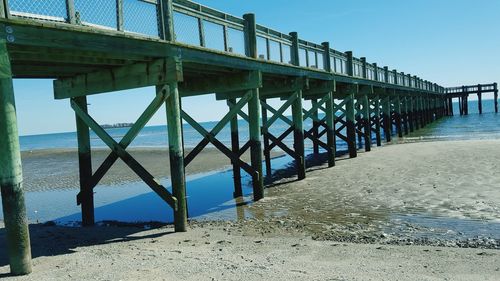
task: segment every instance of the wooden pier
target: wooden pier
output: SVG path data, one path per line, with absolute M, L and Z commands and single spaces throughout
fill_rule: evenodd
M 298 180 L 306 177 L 304 140 L 312 141 L 314 154 L 322 150 L 327 151 L 329 167 L 335 166 L 336 139 L 347 142 L 349 157 L 356 157 L 359 147 L 370 152 L 372 144 L 382 146 L 382 136 L 389 143 L 394 133 L 399 137 L 423 127 L 449 113 L 449 103 L 454 93 L 435 83 L 355 57 L 352 52 L 338 52 L 327 42 L 319 44 L 302 40 L 296 32 L 283 33 L 257 24 L 255 15 L 247 14 L 240 18 L 185 0 L 154 0 L 118 1 L 112 8 L 100 6 L 99 1 L 61 0 L 63 6 L 56 8 L 44 7 L 44 1 L 11 2 L 0 0 L 0 180 L 11 269 L 13 274 L 26 274 L 31 271 L 30 248 L 22 185 L 21 165 L 12 82 L 12 78 L 41 78 L 54 79 L 54 99 L 67 99 L 76 116 L 80 173 L 80 192 L 76 198 L 82 209 L 82 222 L 84 226 L 94 225 L 94 188 L 117 160 L 121 159 L 174 211 L 175 231 L 186 231 L 187 218 L 185 168 L 208 144 L 212 144 L 231 160 L 234 172 L 234 196 L 242 196 L 240 169 L 252 176 L 254 200 L 264 198 L 264 162 L 268 175 L 271 170 L 270 151 L 279 148 L 295 160 Z M 121 141 L 117 142 L 87 112 L 87 96 L 155 85 L 156 96 Z M 166 107 L 170 158 L 172 193 L 127 152 L 127 148 L 163 103 Z M 205 129 L 185 111 L 182 101 L 183 97 L 211 94 L 228 105 L 228 112 L 210 132 Z M 92 167 L 89 130 L 94 131 L 112 151 L 100 167 Z M 204 138 L 188 155 L 184 153 L 181 123 L 188 122 Z M 231 128 L 232 146 L 227 148 L 216 135 L 228 124 Z M 268 130 L 278 120 L 284 121 L 290 127 L 277 137 Z M 239 136 L 238 117 L 248 122 L 249 139 L 243 141 Z M 267 102 L 271 99 L 281 99 L 281 106 L 275 109 Z M 294 141 L 293 147 L 288 147 L 283 140 L 292 133 Z M 247 151 L 252 152 L 249 164 L 240 157 Z M 308 118 L 313 121 L 310 128 L 303 126 Z M 305 100 L 312 101 L 309 109 L 302 104 Z M 479 86 L 479 93 L 489 91 L 485 86 Z M 292 112 L 291 119 L 284 114 L 290 107 Z M 466 100 L 465 91 L 458 95 Z
M 468 101 L 469 95 L 477 95 L 478 109 L 479 114 L 483 114 L 482 95 L 486 93 L 494 93 L 494 112 L 498 114 L 498 86 L 496 82 L 491 84 L 481 84 L 470 86 L 466 86 L 447 88 L 445 90 L 445 94 L 447 101 L 445 104 L 445 109 L 446 115 L 450 116 L 454 116 L 453 107 L 453 99 L 456 98 L 458 99 L 458 103 L 459 111 L 460 115 L 469 115 L 469 106 Z

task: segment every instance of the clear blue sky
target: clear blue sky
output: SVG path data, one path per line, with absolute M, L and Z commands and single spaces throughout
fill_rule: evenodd
M 332 47 L 340 51 L 352 50 L 356 57 L 366 56 L 369 61 L 394 68 L 446 86 L 483 83 L 500 82 L 500 31 L 498 19 L 500 4 L 499 0 L 417 0 L 412 1 L 390 0 L 319 0 L 307 2 L 300 0 L 199 0 L 200 3 L 237 16 L 250 12 L 256 14 L 258 23 L 286 33 L 296 30 L 301 38 L 318 43 L 329 41 Z M 74 116 L 67 100 L 55 101 L 52 96 L 52 80 L 15 80 L 15 86 L 20 135 L 75 131 Z M 153 88 L 94 96 L 89 99 L 91 112 L 100 123 L 133 122 L 153 97 Z M 183 105 L 198 121 L 218 120 L 227 110 L 224 102 L 216 102 L 212 96 L 183 99 Z M 165 124 L 165 114 L 162 108 L 155 116 L 149 125 Z

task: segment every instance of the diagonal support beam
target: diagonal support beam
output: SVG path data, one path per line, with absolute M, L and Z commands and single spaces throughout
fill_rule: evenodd
M 214 138 L 231 120 L 235 116 L 236 116 L 241 109 L 247 104 L 251 94 L 247 94 L 241 98 L 230 110 L 222 119 L 208 134 L 209 135 Z M 185 166 L 186 168 L 203 149 L 207 145 L 210 143 L 210 138 L 206 137 L 185 157 Z M 182 110 L 181 114 L 184 119 L 194 128 L 194 124 L 198 125 L 199 124 L 186 113 Z M 202 135 L 204 134 L 199 131 Z
M 155 98 L 137 120 L 122 139 L 119 144 L 125 149 L 129 146 L 139 133 L 163 104 L 170 94 L 168 87 L 162 87 L 157 93 Z M 101 165 L 96 171 L 90 180 L 89 187 L 91 189 L 95 188 L 99 182 L 109 170 L 119 157 L 116 153 L 112 152 L 107 157 Z M 80 192 L 77 196 L 77 204 L 80 205 L 82 198 L 81 199 L 82 194 Z
M 298 92 L 295 92 L 295 93 L 291 95 L 283 105 L 276 111 L 275 112 L 271 118 L 264 124 L 264 128 L 270 128 L 271 125 L 278 119 L 283 117 L 283 113 L 289 108 L 298 97 Z M 265 103 L 261 101 L 261 105 L 265 104 Z
M 76 102 L 72 101 L 71 105 L 78 117 L 101 138 L 104 143 L 113 151 L 154 191 L 168 204 L 175 210 L 177 210 L 177 199 L 166 189 L 158 182 L 160 181 L 156 179 L 139 163 L 118 143 L 89 115 L 85 112 L 82 109 Z
M 213 135 L 200 125 L 191 117 L 185 112 L 181 110 L 181 115 L 183 119 L 187 122 L 206 139 L 211 143 L 218 149 L 228 157 L 235 163 L 239 165 L 248 173 L 253 176 L 256 174 L 255 170 L 249 165 L 240 159 L 238 155 L 234 153 L 228 148 L 219 141 Z

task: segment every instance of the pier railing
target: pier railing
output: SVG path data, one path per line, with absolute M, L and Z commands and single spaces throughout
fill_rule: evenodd
M 186 0 L 48 0 L 42 1 L 20 0 L 2 0 L 0 3 L 5 6 L 3 13 L 6 17 L 21 18 L 86 26 L 90 28 L 114 30 L 146 37 L 159 39 L 168 38 L 163 27 L 165 10 L 172 6 L 173 38 L 175 42 L 243 56 L 247 53 L 245 49 L 244 19 Z M 413 88 L 445 94 L 445 89 L 437 84 L 421 79 L 416 76 L 382 68 L 373 63 L 368 63 L 365 58 L 354 58 L 350 61 L 345 53 L 332 49 L 327 50 L 320 44 L 299 39 L 299 51 L 298 66 L 325 71 L 328 59 L 331 72 L 337 75 L 343 75 Z M 290 34 L 286 34 L 261 25 L 257 25 L 257 44 L 258 58 L 272 62 L 286 64 L 292 64 L 292 38 Z M 352 73 L 347 72 L 352 67 Z

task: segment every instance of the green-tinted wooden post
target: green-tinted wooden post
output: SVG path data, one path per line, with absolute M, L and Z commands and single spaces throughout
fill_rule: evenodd
M 3 0 L 0 0 L 0 18 L 4 18 L 6 17 L 5 10 L 5 4 Z
M 300 180 L 306 178 L 306 173 L 304 141 L 303 115 L 302 96 L 302 91 L 297 91 L 297 97 L 292 105 L 292 116 L 294 127 L 294 149 L 298 157 L 295 159 L 297 167 L 298 179 Z
M 396 123 L 396 130 L 398 134 L 398 137 L 403 137 L 402 122 L 402 121 L 401 98 L 399 92 L 398 94 L 395 90 L 394 93 L 394 98 L 393 96 L 394 104 L 394 109 L 395 113 L 394 116 Z M 397 86 L 399 84 L 398 77 L 398 72 L 394 68 L 393 72 L 395 79 L 394 79 Z
M 381 126 L 380 121 L 381 117 L 380 104 L 380 97 L 378 94 L 373 98 L 374 100 L 374 114 L 375 130 L 376 140 L 377 146 L 381 146 Z M 374 77 L 375 81 L 379 81 L 379 71 L 377 63 L 373 63 L 374 71 Z
M 230 123 L 231 133 L 231 142 L 232 152 L 237 155 L 240 151 L 239 140 L 239 135 L 238 122 L 237 115 L 234 115 L 231 119 Z M 238 164 L 233 162 L 233 174 L 234 190 L 233 197 L 235 198 L 239 197 L 243 195 L 242 191 L 241 174 L 241 170 Z M 231 110 L 236 103 L 236 99 L 229 99 L 230 108 Z
M 0 39 L 0 153 L 0 186 L 3 208 L 3 212 L 6 234 L 6 244 L 9 257 L 10 270 L 13 275 L 21 275 L 28 274 L 32 271 L 30 242 L 28 224 L 26 213 L 23 185 L 22 168 L 17 123 L 16 110 L 11 67 L 6 42 Z
M 408 135 L 409 131 L 408 116 L 408 99 L 405 95 L 405 97 L 402 97 L 401 102 L 402 102 L 402 106 L 403 124 L 403 130 L 405 135 Z
M 495 113 L 498 113 L 498 88 L 497 83 L 494 83 L 494 105 Z
M 120 31 L 124 31 L 124 13 L 123 0 L 116 0 L 116 9 L 117 13 L 116 14 L 117 30 Z
M 261 106 L 262 118 L 263 128 L 262 126 L 263 141 L 264 149 L 264 153 L 266 172 L 266 176 L 270 177 L 272 173 L 271 160 L 271 154 L 269 149 L 270 145 L 270 142 L 268 134 L 268 129 L 265 124 L 267 124 L 268 119 L 267 110 L 264 106 Z M 264 103 L 268 102 L 265 98 L 261 100 Z
M 326 121 L 327 129 L 328 163 L 329 167 L 335 166 L 335 155 L 336 151 L 335 136 L 335 127 L 334 123 L 335 119 L 334 112 L 334 107 L 333 92 L 328 92 L 329 98 L 326 102 Z M 323 42 L 322 45 L 324 49 L 324 69 L 329 72 L 332 72 L 332 67 L 330 57 L 330 46 L 329 42 Z
M 292 105 L 292 115 L 294 127 L 293 136 L 293 140 L 295 152 L 298 157 L 294 160 L 297 164 L 297 174 L 299 179 L 303 179 L 307 176 L 305 175 L 306 167 L 305 155 L 304 142 L 304 120 L 302 110 L 302 89 L 297 94 L 297 98 Z M 291 52 L 291 61 L 293 65 L 298 66 L 300 65 L 299 46 L 299 36 L 296 31 L 290 33 L 292 43 Z
M 365 94 L 360 98 L 362 99 L 363 115 L 364 133 L 365 151 L 371 151 L 371 129 L 370 110 L 370 106 L 369 99 L 367 94 Z
M 66 0 L 66 4 L 67 18 L 67 22 L 71 24 L 76 24 L 76 16 L 75 11 L 74 0 Z M 2 0 L 0 0 L 1 3 Z
M 414 112 L 414 104 L 413 97 L 408 95 L 407 100 L 408 116 L 408 120 L 409 130 L 412 134 L 414 131 L 414 116 L 413 118 Z
M 390 95 L 386 90 L 386 96 L 383 97 L 382 104 L 383 127 L 386 140 L 386 142 L 391 142 L 391 136 L 392 138 L 391 131 L 392 124 L 391 115 L 391 99 Z M 389 83 L 389 71 L 387 66 L 384 67 L 385 79 L 384 83 Z
M 362 116 L 362 122 L 361 122 L 364 135 L 365 151 L 371 151 L 371 128 L 370 107 L 369 98 L 367 94 L 363 94 L 361 97 L 361 102 L 362 112 L 361 110 Z M 367 79 L 368 75 L 367 74 L 367 62 L 365 57 L 360 58 L 360 59 L 362 63 L 362 78 Z
M 401 99 L 399 94 L 397 93 L 396 92 L 393 99 L 394 101 L 395 120 L 396 122 L 396 130 L 398 134 L 398 137 L 403 137 L 402 123 L 401 114 Z
M 292 107 L 292 116 L 294 127 L 294 149 L 297 156 L 296 161 L 298 177 L 300 179 L 304 179 L 306 176 L 305 172 L 306 168 L 305 158 L 304 137 L 303 115 L 302 94 L 301 89 L 297 94 L 297 99 L 293 102 Z M 291 52 L 291 60 L 292 64 L 298 66 L 300 65 L 299 50 L 299 43 L 298 34 L 295 32 L 290 33 L 292 43 Z
M 319 135 L 319 123 L 315 120 L 318 120 L 319 114 L 318 115 L 318 110 L 314 110 L 314 111 L 312 115 L 313 123 L 312 121 L 313 127 L 313 131 L 312 133 L 315 139 L 317 139 Z M 313 142 L 313 153 L 315 154 L 319 154 L 319 146 L 317 142 Z M 314 108 L 317 106 L 318 102 L 318 100 L 316 99 L 311 99 L 311 104 Z
M 478 108 L 479 114 L 482 114 L 482 87 L 479 83 L 478 85 Z
M 448 100 L 448 115 L 450 116 L 454 116 L 453 100 L 451 97 Z
M 250 140 L 251 158 L 251 163 L 256 173 L 252 180 L 253 184 L 253 190 L 254 200 L 256 201 L 264 198 L 264 186 L 262 168 L 262 152 L 260 115 L 261 117 L 260 106 L 260 96 L 259 89 L 252 89 L 252 96 L 248 103 Z M 246 56 L 256 59 L 258 55 L 257 48 L 257 36 L 255 14 L 244 14 L 244 27 Z
M 160 25 L 159 23 L 160 30 L 159 30 L 161 38 L 167 41 L 175 41 L 175 36 L 173 22 L 173 0 L 158 0 L 159 8 L 159 13 Z
M 90 141 L 90 133 L 89 128 L 81 118 L 75 113 L 78 145 L 79 167 L 79 172 L 81 199 L 82 221 L 82 226 L 93 226 L 95 222 L 94 213 L 94 201 L 93 188 L 90 183 L 92 176 L 91 146 Z M 84 97 L 73 98 L 73 101 L 79 105 L 82 110 L 86 113 L 88 112 L 87 107 L 87 99 L 84 95 Z
M 348 142 L 348 149 L 350 157 L 353 158 L 357 157 L 356 138 L 356 128 L 355 119 L 356 115 L 355 106 L 355 93 L 357 92 L 353 87 L 357 87 L 357 85 L 350 85 L 348 91 L 347 96 L 344 98 L 347 99 L 345 106 L 346 108 L 346 130 Z M 345 53 L 347 57 L 347 61 L 346 65 L 347 75 L 353 76 L 353 53 L 350 51 L 348 51 Z
M 169 150 L 170 166 L 173 196 L 177 199 L 177 210 L 174 210 L 174 226 L 176 232 L 183 232 L 187 231 L 187 213 L 186 190 L 184 156 L 184 152 L 182 142 L 182 125 L 179 90 L 177 82 L 171 82 L 168 86 L 170 93 L 165 103 L 166 107 L 168 134 Z M 160 89 L 156 88 L 158 92 Z

